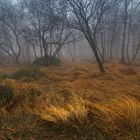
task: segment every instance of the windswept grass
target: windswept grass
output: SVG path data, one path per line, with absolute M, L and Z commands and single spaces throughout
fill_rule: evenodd
M 131 140 L 131 139 L 138 140 L 140 137 L 140 104 L 136 99 L 124 96 L 110 101 L 109 102 L 97 103 L 92 102 L 73 95 L 73 96 L 68 103 L 67 103 L 63 106 L 56 106 L 49 104 L 44 101 L 42 104 L 42 106 L 38 105 L 37 106 L 33 111 L 36 115 L 41 117 L 44 121 L 51 122 L 52 124 L 64 126 L 66 130 L 73 131 L 70 129 L 75 129 L 75 134 L 73 135 L 80 134 L 77 132 L 83 132 L 83 135 L 89 139 L 92 137 L 100 135 L 105 138 L 117 139 L 119 137 L 124 137 Z M 84 135 L 88 130 L 88 136 Z M 95 133 L 95 135 L 92 134 Z
M 57 123 L 61 123 L 59 122 L 70 125 L 72 121 L 78 123 L 82 123 L 86 118 L 88 111 L 88 109 L 84 103 L 85 102 L 82 98 L 78 97 L 76 97 L 72 98 L 68 103 L 63 104 L 63 106 L 55 105 L 55 106 L 50 103 L 44 101 L 41 105 L 37 105 L 37 106 L 34 111 L 38 115 L 43 119 L 48 121 L 50 122 Z M 58 97 L 53 97 L 56 98 Z
M 93 69 L 90 65 L 86 68 L 77 66 L 78 68 L 65 67 L 68 68 L 58 67 L 44 68 L 40 69 L 40 73 L 45 75 L 40 75 L 31 76 L 27 74 L 17 80 L 10 77 L 5 78 L 0 81 L 0 139 L 4 140 L 7 139 L 14 140 L 18 139 L 25 140 L 71 140 L 111 140 L 140 140 L 140 92 L 140 82 L 139 67 L 135 68 L 136 73 L 132 76 L 128 76 L 128 74 L 122 73 L 120 75 L 120 69 L 123 69 L 122 65 L 111 68 L 107 66 L 108 71 L 112 71 L 103 76 L 98 75 L 94 70 L 94 72 L 88 71 Z M 12 75 L 13 73 L 17 73 L 17 70 L 14 72 L 7 74 Z M 31 82 L 24 82 L 27 81 L 32 80 Z M 126 71 L 127 67 L 124 68 Z M 21 75 L 22 71 L 19 75 Z
M 138 140 L 140 137 L 140 102 L 139 102 L 135 99 L 128 97 L 123 97 L 116 99 L 111 101 L 111 102 L 104 104 L 95 104 L 93 108 L 96 110 L 93 110 L 93 116 L 95 116 L 96 121 L 95 125 L 99 130 L 101 132 L 107 135 L 113 139 L 114 138 L 118 138 L 116 137 L 123 136 L 130 137 L 131 139 Z

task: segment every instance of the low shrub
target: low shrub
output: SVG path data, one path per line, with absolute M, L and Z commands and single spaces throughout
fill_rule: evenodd
M 4 79 L 8 78 L 8 75 L 1 73 L 0 74 L 0 80 L 4 80 Z
M 30 68 L 25 68 L 18 70 L 11 74 L 11 78 L 14 79 L 18 80 L 24 78 L 36 78 L 42 74 L 38 68 L 32 67 Z
M 61 63 L 60 59 L 56 58 L 58 57 L 52 56 L 48 56 L 47 60 L 46 57 L 40 57 L 33 61 L 33 65 L 42 66 L 49 66 L 47 65 L 59 66 Z

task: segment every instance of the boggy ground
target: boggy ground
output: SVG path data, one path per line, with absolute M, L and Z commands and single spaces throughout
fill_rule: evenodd
M 99 75 L 97 65 L 92 63 L 72 64 L 64 64 L 59 67 L 40 68 L 32 67 L 9 67 L 0 69 L 0 121 L 0 140 L 78 140 L 140 140 L 140 64 L 136 64 L 133 66 L 122 65 L 117 63 L 105 65 L 106 71 L 104 75 Z

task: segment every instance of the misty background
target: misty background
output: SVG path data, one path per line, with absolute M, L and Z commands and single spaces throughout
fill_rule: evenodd
M 109 62 L 113 60 L 118 60 L 130 64 L 136 60 L 140 60 L 140 55 L 139 51 L 140 45 L 140 0 L 97 0 L 93 1 L 89 0 L 64 0 L 4 0 L 0 0 L 0 65 L 23 64 L 29 64 L 41 57 L 45 57 L 52 56 L 56 57 L 62 60 L 78 61 L 91 60 L 98 60 L 98 56 L 102 63 Z

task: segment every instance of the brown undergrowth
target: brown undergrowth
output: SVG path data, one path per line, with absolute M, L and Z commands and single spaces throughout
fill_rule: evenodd
M 24 74 L 22 74 L 22 69 L 18 75 L 18 80 L 15 76 L 14 79 L 11 75 L 15 74 L 19 68 L 12 68 L 11 73 L 9 67 L 7 71 L 1 69 L 1 73 L 7 75 L 3 80 L 3 77 L 0 81 L 0 139 L 23 140 L 77 140 L 75 139 L 84 140 L 107 140 L 105 139 L 114 140 L 140 140 L 140 73 L 140 67 L 131 67 L 118 64 L 109 64 L 105 66 L 107 71 L 105 75 L 101 76 L 97 71 L 97 66 L 94 64 L 71 64 L 70 66 L 66 65 L 59 67 L 41 68 L 35 73 L 31 74 L 25 73 L 25 67 L 24 70 Z M 28 81 L 28 74 L 30 79 Z

